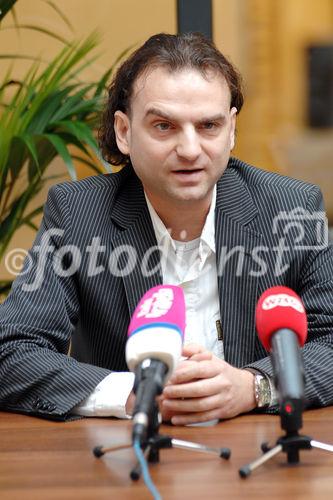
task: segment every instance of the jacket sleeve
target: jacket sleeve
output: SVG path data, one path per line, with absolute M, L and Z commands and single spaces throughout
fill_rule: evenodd
M 305 390 L 306 406 L 325 406 L 333 404 L 333 247 L 328 238 L 327 228 L 319 234 L 318 229 L 321 223 L 319 214 L 323 211 L 322 195 L 318 188 L 313 188 L 307 204 L 307 210 L 310 215 L 308 220 L 304 222 L 306 229 L 303 246 L 303 241 L 295 246 L 294 251 L 304 252 L 305 258 L 298 280 L 298 286 L 296 291 L 300 296 L 306 309 L 308 322 L 308 334 L 307 341 L 302 349 L 306 379 Z M 273 370 L 270 359 L 266 357 L 249 365 L 273 377 Z
M 102 379 L 108 375 L 111 371 L 99 367 L 79 362 L 69 356 L 70 340 L 79 316 L 79 300 L 75 274 L 71 271 L 73 264 L 63 252 L 64 246 L 70 244 L 70 218 L 66 201 L 66 195 L 59 186 L 51 188 L 45 208 L 42 223 L 34 244 L 25 261 L 22 273 L 14 282 L 11 293 L 0 307 L 0 409 L 38 415 L 56 419 L 66 419 L 71 409 L 89 395 Z

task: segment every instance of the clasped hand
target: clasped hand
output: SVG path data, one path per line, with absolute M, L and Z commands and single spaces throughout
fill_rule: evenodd
M 160 408 L 164 422 L 170 420 L 172 424 L 179 425 L 209 421 L 215 419 L 226 419 L 252 410 L 255 406 L 253 374 L 246 370 L 235 368 L 217 357 L 200 345 L 194 344 L 189 344 L 183 348 L 183 355 L 186 359 L 181 361 L 165 387 L 160 398 Z

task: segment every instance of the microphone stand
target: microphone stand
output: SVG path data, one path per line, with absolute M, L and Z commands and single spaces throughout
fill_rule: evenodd
M 202 444 L 172 438 L 171 436 L 159 434 L 160 421 L 159 416 L 158 404 L 155 402 L 150 423 L 148 427 L 147 438 L 144 443 L 140 444 L 149 463 L 158 463 L 160 457 L 159 453 L 160 449 L 169 448 L 177 448 L 192 451 L 210 453 L 219 456 L 220 458 L 229 459 L 231 455 L 231 450 L 228 448 L 215 448 L 206 446 Z M 109 447 L 97 446 L 92 450 L 95 457 L 99 458 L 107 453 L 116 451 L 132 447 L 132 443 L 128 443 Z M 141 474 L 141 467 L 138 462 L 130 472 L 130 478 L 135 481 L 139 479 Z
M 299 434 L 297 426 L 292 425 L 288 426 L 288 420 L 285 414 L 281 414 L 282 426 L 286 431 L 286 434 L 278 439 L 274 447 L 270 447 L 267 442 L 261 443 L 261 448 L 263 455 L 250 463 L 241 467 L 239 470 L 239 474 L 242 478 L 246 478 L 257 468 L 281 452 L 287 453 L 287 460 L 288 464 L 296 464 L 300 462 L 299 452 L 304 449 L 311 450 L 312 448 L 316 448 L 331 452 L 333 452 L 333 445 L 314 440 L 308 436 Z M 299 424 L 299 429 L 302 425 L 301 414 L 296 417 L 296 420 Z

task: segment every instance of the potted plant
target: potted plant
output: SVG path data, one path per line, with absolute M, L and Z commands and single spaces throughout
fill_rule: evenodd
M 40 61 L 33 61 L 22 80 L 15 79 L 10 70 L 0 79 L 0 260 L 4 258 L 9 244 L 15 232 L 24 225 L 37 229 L 34 220 L 36 216 L 42 212 L 43 206 L 31 209 L 31 202 L 40 191 L 47 181 L 55 177 L 50 167 L 53 159 L 58 156 L 62 159 L 72 180 L 76 179 L 76 162 L 85 163 L 95 174 L 111 168 L 100 160 L 95 132 L 106 83 L 112 72 L 113 66 L 96 81 L 86 82 L 83 78 L 83 72 L 94 60 L 92 52 L 99 42 L 98 34 L 94 33 L 82 41 L 67 43 L 53 59 L 44 66 Z M 0 22 L 13 6 L 16 1 L 10 0 L 0 0 Z M 11 282 L 1 280 L 0 285 L 0 295 L 6 293 L 11 286 Z

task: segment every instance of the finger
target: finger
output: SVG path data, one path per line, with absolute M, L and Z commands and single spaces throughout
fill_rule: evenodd
M 190 364 L 196 365 L 197 363 L 196 361 L 192 361 L 187 359 L 185 361 L 181 361 L 177 366 L 176 369 L 168 381 L 167 384 L 168 385 L 172 384 L 177 383 L 178 379 L 179 379 L 178 374 L 187 373 L 187 372 L 190 368 Z M 185 378 L 185 375 L 181 375 L 182 377 L 184 376 Z
M 178 377 L 175 377 L 176 373 L 180 370 L 181 371 L 186 370 L 188 365 L 188 360 L 184 361 L 180 361 L 176 368 L 174 372 L 168 380 L 165 385 L 166 386 L 176 383 L 176 378 Z
M 220 419 L 220 409 L 214 409 L 214 410 L 202 412 L 202 413 L 187 414 L 181 415 L 174 415 L 171 419 L 171 423 L 174 425 L 185 425 L 203 422 L 206 422 L 211 420 Z
M 162 421 L 165 422 L 171 422 L 172 417 L 175 416 L 175 413 L 163 408 L 161 404 L 160 411 L 162 417 Z
M 163 411 L 180 415 L 187 413 L 203 413 L 207 411 L 213 410 L 220 407 L 222 403 L 221 399 L 219 395 L 213 394 L 215 395 L 202 398 L 186 399 L 165 399 L 162 404 Z
M 192 361 L 200 361 L 209 360 L 213 358 L 213 356 L 211 352 L 209 351 L 205 351 L 197 354 L 195 354 L 189 358 Z
M 200 398 L 213 395 L 218 394 L 222 395 L 227 387 L 228 383 L 222 377 L 218 376 L 212 378 L 195 380 L 187 383 L 181 384 L 173 384 L 168 386 L 164 388 L 163 393 L 163 400 L 173 399 L 190 398 Z
M 206 348 L 203 346 L 199 344 L 193 343 L 188 343 L 190 344 L 186 344 L 183 346 L 182 355 L 185 357 L 189 357 L 196 354 L 206 351 Z
M 198 362 L 190 360 L 185 361 L 180 364 L 170 379 L 171 384 L 176 384 L 185 383 L 195 379 L 208 378 L 214 377 L 222 371 L 222 367 L 221 363 L 224 363 L 220 360 L 217 361 L 213 359 L 209 360 L 205 360 Z

